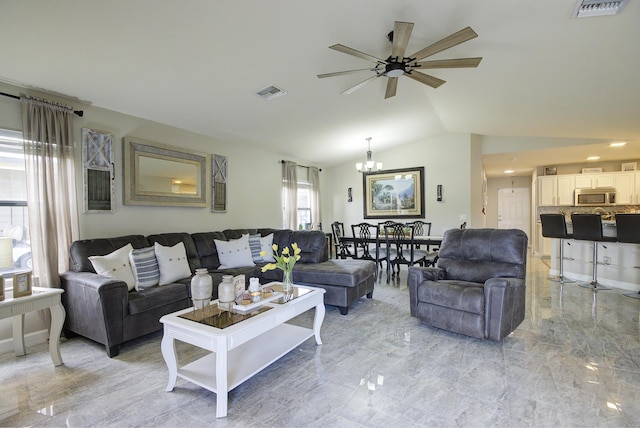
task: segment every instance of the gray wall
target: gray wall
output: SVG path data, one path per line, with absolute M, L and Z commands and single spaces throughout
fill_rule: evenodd
M 78 208 L 81 238 L 108 237 L 133 233 L 144 234 L 174 231 L 195 232 L 244 227 L 282 227 L 282 207 L 280 196 L 282 159 L 292 160 L 307 165 L 314 165 L 280 153 L 263 150 L 259 147 L 228 143 L 224 141 L 108 110 L 74 104 L 74 108 L 84 110 L 84 117 L 75 117 L 74 132 L 76 151 Z M 122 140 L 126 135 L 153 142 L 181 147 L 213 154 L 228 156 L 228 212 L 212 214 L 209 208 L 159 207 L 132 206 L 123 204 L 123 145 Z M 114 137 L 116 207 L 114 214 L 82 214 L 81 129 L 84 127 L 112 133 Z M 21 130 L 20 101 L 0 96 L 0 127 Z M 0 91 L 15 94 L 27 91 L 0 82 Z M 323 171 L 320 175 L 322 189 L 327 188 L 325 181 L 326 175 Z M 51 95 L 33 93 L 49 99 L 57 99 Z M 70 104 L 70 100 L 58 99 L 61 103 Z
M 425 172 L 425 220 L 432 222 L 432 234 L 442 234 L 445 230 L 458 227 L 463 215 L 470 223 L 471 215 L 471 187 L 478 189 L 479 198 L 482 183 L 480 169 L 481 159 L 472 159 L 471 139 L 469 134 L 446 134 L 399 147 L 388 151 L 373 151 L 373 160 L 383 162 L 384 170 L 424 166 Z M 328 225 L 334 221 L 342 221 L 347 228 L 352 224 L 366 221 L 375 223 L 380 220 L 364 219 L 363 208 L 363 177 L 355 168 L 357 159 L 328 169 L 325 205 L 323 209 L 325 213 L 324 224 Z M 443 202 L 436 202 L 436 187 L 440 183 L 443 187 Z M 353 202 L 347 202 L 347 190 L 352 187 Z

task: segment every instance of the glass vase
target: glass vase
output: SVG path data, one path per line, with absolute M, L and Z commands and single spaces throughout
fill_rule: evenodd
M 291 276 L 291 271 L 283 271 L 282 292 L 283 290 L 283 300 L 286 302 L 292 300 L 293 296 L 293 282 Z
M 235 294 L 235 287 L 233 283 L 233 276 L 229 275 L 223 275 L 222 281 L 218 287 L 218 306 L 222 309 L 230 311 L 232 307 L 235 302 L 236 295 Z
M 212 291 L 213 289 L 211 276 L 207 273 L 207 269 L 196 269 L 196 274 L 191 281 L 191 295 L 195 309 L 202 309 L 209 305 L 212 295 Z

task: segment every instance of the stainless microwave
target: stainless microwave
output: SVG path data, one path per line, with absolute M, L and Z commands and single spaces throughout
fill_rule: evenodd
M 616 197 L 616 192 L 615 188 L 596 188 L 594 189 L 575 189 L 574 198 L 574 206 L 599 206 L 614 205 L 616 202 L 615 195 Z

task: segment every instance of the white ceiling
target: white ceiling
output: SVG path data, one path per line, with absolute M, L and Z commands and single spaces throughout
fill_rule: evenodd
M 0 4 L 0 80 L 46 89 L 88 101 L 93 105 L 160 122 L 232 142 L 251 143 L 326 167 L 364 156 L 366 137 L 372 137 L 373 152 L 449 132 L 499 136 L 550 137 L 640 141 L 640 86 L 637 75 L 640 68 L 640 4 L 631 0 L 621 15 L 580 19 L 570 18 L 577 0 L 538 0 L 526 2 L 509 0 L 327 0 L 319 1 L 295 0 L 191 1 L 164 0 L 84 0 L 3 0 Z M 480 36 L 429 58 L 436 59 L 483 56 L 478 69 L 435 69 L 429 73 L 448 82 L 436 90 L 404 77 L 399 78 L 397 96 L 384 101 L 385 76 L 347 96 L 339 92 L 368 77 L 368 73 L 319 79 L 316 74 L 368 67 L 368 62 L 327 48 L 337 42 L 384 59 L 391 53 L 386 36 L 395 20 L 415 22 L 407 53 L 411 53 L 469 25 Z M 289 93 L 268 102 L 258 97 L 255 92 L 272 83 Z M 555 163 L 542 153 L 543 164 Z M 535 159 L 522 154 L 521 159 Z

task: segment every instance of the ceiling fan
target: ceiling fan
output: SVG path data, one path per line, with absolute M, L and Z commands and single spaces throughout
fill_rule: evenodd
M 407 57 L 405 53 L 414 24 L 409 22 L 395 21 L 394 29 L 388 36 L 392 43 L 391 55 L 385 60 L 376 57 L 359 51 L 340 44 L 329 46 L 334 50 L 373 62 L 375 66 L 368 68 L 320 74 L 316 77 L 323 78 L 367 71 L 374 71 L 374 75 L 345 90 L 341 94 L 349 94 L 375 79 L 384 76 L 388 78 L 385 96 L 385 100 L 396 95 L 398 77 L 403 75 L 426 85 L 436 88 L 443 84 L 444 80 L 423 73 L 417 70 L 444 68 L 464 68 L 477 67 L 483 57 L 421 61 L 424 59 L 437 53 L 477 37 L 477 35 L 469 26 L 432 44 Z

